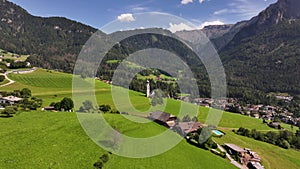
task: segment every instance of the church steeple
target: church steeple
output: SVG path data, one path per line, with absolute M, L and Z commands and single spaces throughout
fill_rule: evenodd
M 149 99 L 150 95 L 150 83 L 148 79 L 147 82 L 147 90 L 146 95 Z

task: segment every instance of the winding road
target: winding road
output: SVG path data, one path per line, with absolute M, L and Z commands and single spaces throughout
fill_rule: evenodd
M 14 81 L 9 78 L 8 79 L 7 73 L 2 74 L 4 73 L 0 74 L 1 75 L 5 76 L 5 80 L 6 78 L 9 82 L 5 84 L 1 85 L 0 84 L 0 88 L 6 86 L 10 85 L 11 84 L 15 83 L 15 81 Z

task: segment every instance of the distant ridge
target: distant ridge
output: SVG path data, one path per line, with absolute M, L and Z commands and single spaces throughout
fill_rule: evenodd
M 88 39 L 88 38 L 97 30 L 89 26 L 61 17 L 53 17 L 47 18 L 32 16 L 26 10 L 15 4 L 5 0 L 1 0 L 0 3 L 0 48 L 15 53 L 32 55 L 30 58 L 30 62 L 35 65 L 44 67 L 45 68 L 60 69 L 71 72 L 69 67 L 73 64 L 75 59 L 81 48 Z
M 229 77 L 229 81 L 236 86 L 242 86 L 246 88 L 258 90 L 266 92 L 287 92 L 293 95 L 297 95 L 300 94 L 300 71 L 297 65 L 300 65 L 300 0 L 280 0 L 276 3 L 271 5 L 257 16 L 246 22 L 228 43 L 220 49 L 220 54 L 227 71 Z
M 243 21 L 227 27 L 229 29 L 216 29 L 216 26 L 208 26 L 200 31 L 207 34 L 217 49 L 222 60 L 225 68 L 229 85 L 229 96 L 236 97 L 244 97 L 246 101 L 252 95 L 257 95 L 256 98 L 261 98 L 270 92 L 286 92 L 295 95 L 300 95 L 300 70 L 297 68 L 300 63 L 300 0 L 279 0 L 248 21 Z M 182 36 L 191 37 L 198 31 L 183 31 L 175 33 Z M 210 36 L 209 31 L 215 32 L 217 36 Z M 261 99 L 255 99 L 255 97 L 251 99 L 260 102 Z
M 218 50 L 226 71 L 230 97 L 242 97 L 247 100 L 250 97 L 257 102 L 261 102 L 261 99 L 255 99 L 265 96 L 270 92 L 286 92 L 293 95 L 300 95 L 300 69 L 298 69 L 300 62 L 300 0 L 279 0 L 278 2 L 271 5 L 257 16 L 248 21 L 243 21 L 234 25 L 212 26 L 205 27 L 202 31 L 211 38 L 211 40 Z M 16 53 L 32 55 L 28 60 L 35 66 L 46 68 L 62 70 L 66 72 L 72 72 L 76 58 L 82 47 L 92 34 L 97 30 L 91 27 L 78 22 L 59 17 L 43 18 L 30 15 L 27 11 L 8 1 L 0 0 L 0 48 Z M 205 68 L 201 65 L 197 65 L 190 57 L 192 53 L 184 51 L 178 51 L 180 44 L 176 43 L 156 43 L 147 36 L 132 37 L 136 42 L 144 42 L 148 45 L 144 46 L 140 43 L 138 47 L 134 47 L 130 42 L 110 52 L 109 56 L 119 59 L 125 57 L 134 49 L 148 47 L 146 46 L 154 47 L 159 44 L 163 44 L 165 49 L 171 49 L 176 51 L 192 63 L 192 67 L 197 71 L 196 76 L 200 84 L 200 88 L 204 90 L 206 95 L 209 95 L 209 80 L 206 75 Z M 111 35 L 101 34 L 99 35 L 105 39 L 121 34 L 133 33 L 140 30 L 129 31 L 119 32 Z M 194 31 L 187 31 L 175 32 L 183 36 L 193 37 L 193 33 L 197 33 L 198 29 Z M 106 72 L 99 72 L 105 74 L 108 78 L 112 76 L 112 72 L 109 70 Z

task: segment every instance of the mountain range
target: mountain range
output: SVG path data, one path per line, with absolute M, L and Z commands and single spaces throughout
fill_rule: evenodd
M 202 32 L 206 33 L 213 43 L 218 51 L 225 68 L 230 90 L 240 97 L 254 91 L 262 91 L 266 93 L 273 92 L 286 92 L 295 96 L 299 94 L 300 90 L 299 79 L 300 71 L 297 67 L 300 62 L 299 56 L 300 52 L 300 1 L 296 0 L 280 0 L 276 3 L 271 5 L 257 16 L 248 21 L 243 21 L 234 25 L 212 26 L 204 28 Z M 182 31 L 175 34 L 184 34 L 188 36 L 197 32 L 195 31 Z M 218 33 L 211 33 L 211 31 Z
M 294 96 L 300 95 L 300 71 L 297 67 L 300 62 L 300 0 L 278 0 L 278 2 L 271 5 L 257 16 L 248 21 L 242 21 L 233 25 L 208 26 L 201 30 L 185 31 L 176 32 L 177 35 L 191 37 L 200 31 L 205 33 L 211 40 L 218 51 L 225 68 L 229 87 L 229 96 L 238 97 L 247 97 L 249 94 L 254 99 L 271 92 L 286 92 Z M 92 34 L 97 31 L 96 29 L 84 24 L 61 17 L 52 17 L 46 18 L 33 16 L 19 6 L 5 0 L 0 0 L 0 48 L 15 53 L 31 55 L 28 59 L 33 65 L 45 68 L 62 70 L 68 72 L 72 72 L 76 58 L 82 47 Z M 206 69 L 200 68 L 198 74 L 199 78 L 204 72 L 200 72 Z M 100 32 L 99 34 L 105 38 L 110 36 Z M 127 55 L 124 49 L 122 55 Z M 145 39 L 138 39 L 144 42 Z

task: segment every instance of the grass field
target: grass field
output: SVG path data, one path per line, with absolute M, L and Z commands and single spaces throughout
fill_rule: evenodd
M 80 125 L 74 113 L 33 112 L 27 113 L 26 112 L 18 115 L 13 118 L 0 118 L 0 150 L 0 168 L 66 168 L 93 168 L 93 164 L 105 152 L 90 140 L 86 135 Z M 176 147 L 165 153 L 158 156 L 144 159 L 133 159 L 125 158 L 114 155 L 111 156 L 111 160 L 105 165 L 105 168 L 181 168 L 183 167 L 204 169 L 212 166 L 215 168 L 234 168 L 231 164 L 207 151 L 194 147 L 183 141 Z M 105 115 L 108 122 L 117 127 L 125 134 L 131 136 L 140 136 L 144 137 L 154 135 L 166 129 L 154 123 L 148 123 L 142 126 L 133 122 L 127 121 L 119 115 Z
M 203 150 L 190 145 L 183 140 L 175 147 L 169 151 L 163 154 L 154 157 L 142 159 L 132 159 L 114 156 L 107 165 L 107 168 L 170 168 L 204 168 L 235 168 L 227 161 L 218 157 L 208 151 Z M 122 133 L 132 137 L 144 138 L 157 135 L 166 129 L 154 123 L 147 123 L 142 125 L 126 120 L 122 116 L 116 115 L 105 115 L 108 122 L 113 126 L 119 129 Z M 210 160 L 212 162 L 206 162 Z
M 0 143 L 0 168 L 6 168 L 8 169 L 13 168 L 17 169 L 18 168 L 92 168 L 93 163 L 104 153 L 102 149 L 96 145 L 87 137 L 79 124 L 75 114 L 71 113 L 55 113 L 33 112 L 28 113 L 22 113 L 12 118 L 7 119 L 5 118 L 0 118 Z
M 50 113 L 38 112 L 22 113 L 10 119 L 0 118 L 0 168 L 71 168 L 92 168 L 92 165 L 104 152 L 87 137 L 81 128 L 75 114 L 71 113 Z M 220 129 L 226 133 L 226 136 L 220 139 L 215 139 L 221 144 L 227 142 L 234 143 L 242 147 L 247 147 L 259 153 L 263 160 L 263 163 L 267 169 L 280 168 L 300 168 L 300 152 L 292 150 L 285 150 L 278 147 L 234 134 L 230 130 L 242 127 L 264 131 L 269 131 L 274 130 L 263 124 L 261 120 L 232 113 L 224 113 L 219 125 Z M 143 159 L 129 159 L 112 155 L 110 160 L 105 166 L 105 168 L 231 168 L 233 167 L 229 162 L 218 157 L 209 152 L 192 146 L 183 141 L 177 146 L 165 153 L 155 157 Z M 64 97 L 72 97 L 72 75 L 53 71 L 47 71 L 40 69 L 30 74 L 12 74 L 8 76 L 17 83 L 1 88 L 2 91 L 10 91 L 27 87 L 32 90 L 33 95 L 43 99 L 45 107 L 52 102 L 61 100 Z M 114 115 L 106 115 L 107 120 L 125 134 L 131 136 L 145 137 L 154 135 L 163 131 L 165 129 L 153 123 L 147 123 L 147 125 L 138 124 L 125 120 L 122 116 Z M 167 105 L 165 111 L 177 115 L 181 103 L 187 106 L 184 110 L 187 114 L 198 109 L 199 114 L 198 118 L 201 122 L 205 122 L 209 109 L 191 104 L 169 99 L 167 99 Z M 95 92 L 98 104 L 109 104 L 113 106 L 113 101 L 110 91 L 112 86 L 96 80 L 96 87 Z M 136 108 L 144 111 L 149 108 L 149 100 L 142 93 L 130 91 L 131 101 Z M 284 128 L 290 129 L 288 125 Z M 294 126 L 294 131 L 298 130 Z M 90 83 L 89 79 L 86 83 Z M 281 162 L 279 166 L 277 162 Z

